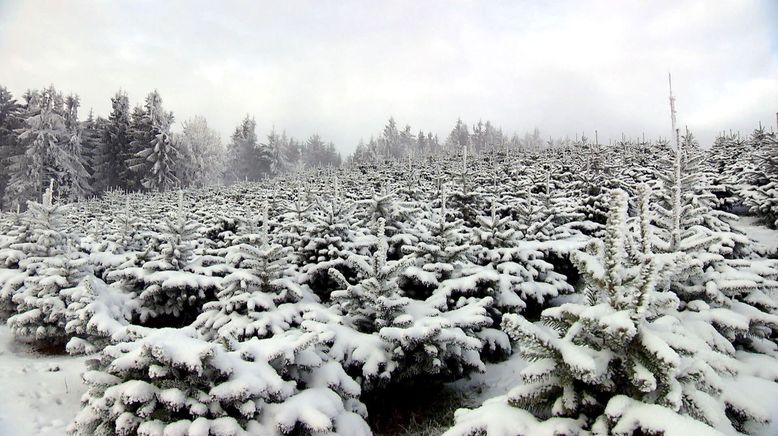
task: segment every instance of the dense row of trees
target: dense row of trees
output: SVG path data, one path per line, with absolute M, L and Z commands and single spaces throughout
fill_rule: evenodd
M 0 86 L 0 210 L 24 208 L 28 200 L 39 198 L 51 179 L 55 181 L 55 192 L 63 201 L 74 201 L 115 189 L 127 191 L 163 191 L 184 187 L 195 187 L 248 180 L 253 181 L 310 167 L 341 165 L 341 156 L 332 142 L 326 142 L 316 133 L 303 142 L 272 128 L 263 141 L 258 134 L 256 121 L 248 114 L 235 129 L 226 148 L 222 143 L 220 134 L 209 127 L 205 118 L 197 116 L 182 122 L 177 132 L 170 131 L 175 119 L 173 113 L 164 109 L 161 96 L 156 90 L 147 95 L 142 105 L 132 107 L 127 93 L 119 90 L 111 99 L 111 111 L 107 118 L 94 115 L 91 110 L 85 120 L 79 119 L 80 99 L 76 94 L 65 95 L 52 86 L 44 89 L 27 91 L 18 102 L 6 88 Z M 413 131 L 410 125 L 401 128 L 391 117 L 380 134 L 360 143 L 346 162 L 353 164 L 369 164 L 466 148 L 476 153 L 535 151 L 546 148 L 565 148 L 585 146 L 591 141 L 584 136 L 575 138 L 543 138 L 537 128 L 531 133 L 507 135 L 490 121 L 479 121 L 471 126 L 459 119 L 443 141 L 433 132 Z M 758 136 L 747 140 L 731 134 L 719 137 L 714 146 L 726 146 L 731 156 L 760 141 Z M 635 141 L 623 138 L 611 144 L 622 148 Z M 754 172 L 736 172 L 732 173 L 754 179 Z M 764 180 L 749 181 L 757 185 L 767 184 Z
M 303 142 L 272 128 L 263 141 L 257 133 L 257 122 L 248 114 L 235 129 L 226 148 L 221 141 L 220 134 L 209 127 L 205 118 L 197 116 L 182 122 L 177 132 L 171 130 L 176 120 L 172 112 L 165 110 L 160 94 L 155 90 L 147 95 L 142 105 L 132 107 L 127 93 L 120 90 L 111 99 L 111 111 L 107 118 L 89 113 L 85 121 L 79 118 L 80 100 L 77 94 L 66 95 L 52 86 L 41 90 L 29 90 L 18 101 L 4 86 L 0 89 L 0 210 L 24 208 L 28 200 L 39 198 L 51 179 L 55 180 L 55 191 L 62 200 L 74 201 L 115 189 L 127 191 L 164 191 L 172 189 L 260 179 L 310 167 L 341 165 L 341 156 L 332 142 L 326 142 L 316 133 Z M 535 150 L 548 146 L 570 144 L 570 140 L 543 139 L 537 129 L 530 133 L 509 136 L 489 121 L 468 125 L 460 119 L 442 142 L 435 133 L 421 131 L 414 133 L 409 125 L 401 129 L 391 117 L 380 135 L 360 144 L 347 162 L 361 164 L 437 153 L 444 149 L 461 150 L 464 146 L 476 152 L 515 150 Z
M 285 132 L 279 133 L 272 129 L 264 143 L 260 143 L 256 133 L 256 120 L 247 116 L 233 132 L 227 152 L 227 167 L 224 174 L 226 182 L 254 180 L 298 170 L 303 167 L 330 166 L 338 166 L 342 163 L 340 155 L 336 150 L 333 142 L 325 143 L 321 137 L 317 134 L 312 135 L 307 141 L 301 142 L 292 137 L 288 137 Z
M 206 185 L 241 180 L 257 180 L 306 166 L 338 166 L 341 160 L 333 143 L 325 143 L 318 134 L 303 142 L 272 130 L 263 142 L 256 134 L 256 122 L 248 115 L 237 127 L 227 147 L 223 146 L 219 134 L 210 128 L 205 118 L 197 116 L 183 122 L 179 132 L 171 132 L 175 118 L 172 112 L 165 110 L 159 92 L 153 91 L 146 96 L 143 104 L 132 108 L 127 94 L 120 90 L 111 99 L 111 111 L 107 118 L 96 116 L 90 111 L 85 121 L 79 118 L 80 100 L 77 94 L 65 95 L 52 86 L 44 89 L 27 91 L 19 101 L 4 87 L 0 87 L 0 210 L 24 208 L 28 200 L 39 198 L 50 181 L 54 179 L 55 191 L 62 200 L 75 201 L 115 189 L 130 191 L 165 191 L 175 188 Z
M 430 132 L 419 131 L 415 134 L 409 124 L 401 130 L 394 118 L 390 118 L 380 134 L 371 138 L 367 143 L 361 141 L 349 161 L 355 163 L 381 162 L 385 160 L 402 158 L 411 155 L 423 155 L 439 152 L 446 149 L 459 151 L 466 147 L 478 153 L 511 150 L 537 150 L 544 147 L 561 145 L 571 143 L 570 139 L 542 139 L 539 129 L 535 128 L 532 133 L 527 132 L 521 137 L 516 133 L 508 135 L 489 121 L 484 122 L 480 120 L 470 127 L 459 118 L 445 140 L 441 142 L 438 136 Z

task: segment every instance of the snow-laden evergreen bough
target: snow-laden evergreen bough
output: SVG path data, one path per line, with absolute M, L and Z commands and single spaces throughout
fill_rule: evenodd
M 101 280 L 93 276 L 88 276 L 76 286 L 62 290 L 61 294 L 69 303 L 66 309 L 66 317 L 65 332 L 70 338 L 66 346 L 67 352 L 71 354 L 91 354 L 100 350 L 109 344 L 121 341 L 130 333 L 132 320 L 139 311 L 139 303 L 133 296 L 120 288 L 108 285 Z

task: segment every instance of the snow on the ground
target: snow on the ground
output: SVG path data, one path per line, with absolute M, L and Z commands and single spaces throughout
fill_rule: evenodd
M 740 216 L 736 226 L 759 245 L 765 248 L 767 253 L 773 252 L 778 249 L 778 230 L 772 230 L 760 223 L 758 217 L 752 216 Z
M 514 352 L 506 361 L 487 364 L 485 372 L 474 374 L 467 378 L 450 383 L 449 386 L 464 397 L 468 407 L 473 407 L 478 406 L 486 400 L 496 396 L 503 395 L 521 382 L 520 373 L 528 364 L 520 355 L 518 352 Z
M 31 435 L 40 436 L 60 436 L 66 434 L 66 427 L 80 408 L 80 398 L 86 390 L 80 376 L 84 369 L 84 357 L 71 357 L 66 355 L 52 356 L 37 354 L 24 345 L 14 342 L 11 334 L 7 326 L 0 324 L 0 436 L 19 436 Z

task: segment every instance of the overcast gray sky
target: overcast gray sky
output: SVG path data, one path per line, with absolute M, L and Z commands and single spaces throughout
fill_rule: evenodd
M 508 131 L 524 132 L 538 126 L 545 135 L 563 136 L 598 129 L 602 138 L 630 135 L 669 135 L 667 72 L 672 70 L 681 126 L 686 123 L 706 143 L 720 129 L 751 130 L 759 121 L 774 126 L 778 102 L 778 2 L 772 0 L 510 1 L 189 1 L 0 0 L 0 82 L 16 94 L 50 84 L 81 95 L 84 115 L 90 106 L 99 114 L 108 115 L 111 97 L 119 87 L 125 89 L 135 105 L 152 89 L 159 88 L 166 108 L 174 111 L 178 121 L 201 114 L 226 138 L 246 113 L 256 116 L 260 136 L 273 126 L 301 138 L 317 131 L 348 154 L 360 140 L 380 131 L 390 115 L 417 130 L 431 130 L 445 137 L 458 116 L 468 123 L 487 118 Z

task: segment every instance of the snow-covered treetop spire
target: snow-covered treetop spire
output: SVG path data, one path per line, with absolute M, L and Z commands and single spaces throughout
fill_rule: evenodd
M 622 284 L 624 277 L 624 266 L 619 261 L 624 258 L 626 254 L 625 239 L 627 229 L 626 225 L 628 202 L 626 193 L 620 190 L 614 190 L 611 199 L 610 210 L 606 227 L 606 234 L 604 240 L 604 262 L 606 269 L 606 276 L 604 277 L 607 284 L 608 296 L 612 306 L 622 310 L 621 295 L 616 291 Z
M 52 206 L 53 193 L 54 179 L 50 179 L 50 183 L 49 186 L 43 194 L 42 203 L 44 207 L 49 208 Z
M 638 215 L 640 222 L 640 252 L 645 256 L 651 255 L 652 239 L 652 235 L 650 221 L 650 206 L 651 188 L 646 184 L 641 184 L 638 188 Z
M 680 147 L 680 143 L 678 135 L 678 130 L 676 126 L 677 124 L 677 113 L 675 105 L 675 98 L 672 92 L 672 80 L 671 75 L 672 74 L 668 73 L 669 85 L 669 93 L 670 91 L 669 99 L 670 103 L 671 115 L 672 134 L 676 140 L 676 147 Z
M 262 205 L 261 218 L 262 223 L 260 229 L 260 240 L 263 247 L 269 245 L 269 238 L 268 234 L 269 230 L 268 226 L 269 212 L 269 201 L 267 197 L 264 200 Z
M 375 234 L 378 241 L 377 253 L 376 261 L 378 265 L 375 266 L 378 268 L 382 268 L 386 263 L 387 254 L 388 250 L 388 242 L 385 233 L 385 218 L 378 218 L 376 222 L 375 229 Z
M 467 144 L 464 144 L 463 147 L 463 172 L 464 174 L 467 170 Z
M 178 216 L 177 218 L 179 227 L 183 227 L 184 223 L 185 214 L 184 207 L 183 190 L 179 190 L 178 195 Z
M 446 200 L 447 194 L 445 185 L 443 185 L 441 189 L 441 218 L 442 222 L 445 222 L 446 208 Z
M 627 228 L 628 197 L 624 191 L 617 189 L 611 192 L 610 208 L 603 241 L 594 241 L 595 253 L 576 252 L 573 256 L 573 260 L 579 267 L 587 283 L 590 303 L 594 305 L 604 300 L 612 308 L 619 311 L 627 311 L 632 319 L 644 318 L 655 284 L 656 268 L 650 246 L 648 207 L 648 190 L 643 190 L 638 204 L 641 215 L 638 219 L 640 228 L 637 236 Z

